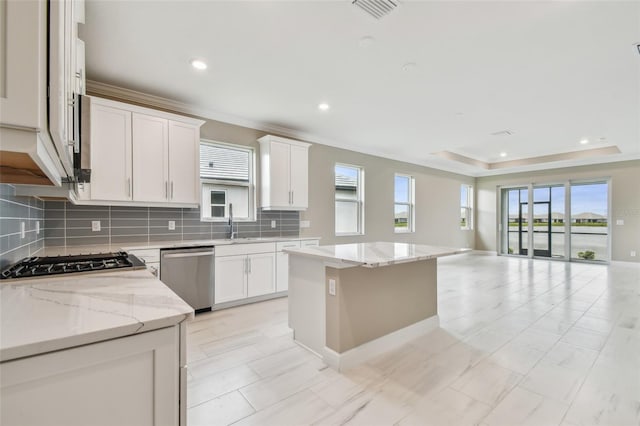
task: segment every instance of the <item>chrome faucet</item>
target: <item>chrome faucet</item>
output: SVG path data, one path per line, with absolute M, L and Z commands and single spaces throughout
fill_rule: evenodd
M 233 210 L 232 203 L 230 203 L 229 206 L 229 217 L 230 233 L 230 237 L 228 237 L 232 240 L 236 238 L 237 234 L 237 232 L 234 232 L 233 229 L 234 222 L 233 217 Z

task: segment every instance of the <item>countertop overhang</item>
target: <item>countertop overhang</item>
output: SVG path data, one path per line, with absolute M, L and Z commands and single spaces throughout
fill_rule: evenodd
M 283 250 L 291 255 L 310 257 L 329 262 L 334 262 L 364 267 L 373 268 L 396 264 L 425 260 L 467 252 L 471 250 L 467 248 L 453 248 L 409 243 L 389 242 L 371 242 L 369 243 L 356 243 L 299 248 L 287 248 Z
M 194 310 L 165 285 L 146 270 L 105 272 L 32 279 L 8 280 L 0 283 L 0 362 L 130 335 L 175 325 L 193 317 Z

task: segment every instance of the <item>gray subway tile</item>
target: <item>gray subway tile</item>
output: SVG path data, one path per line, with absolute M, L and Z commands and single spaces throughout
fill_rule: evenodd
M 0 217 L 11 218 L 29 218 L 29 207 L 20 204 L 16 204 L 5 200 L 0 200 Z
M 55 228 L 45 228 L 44 233 L 45 238 L 48 239 L 56 238 L 60 238 L 64 239 L 65 235 L 65 229 Z
M 111 244 L 134 243 L 146 243 L 148 240 L 148 235 L 140 236 L 142 235 L 111 235 Z
M 44 204 L 44 205 L 45 210 L 65 210 L 65 204 L 67 204 L 63 201 L 58 201 L 46 200 Z
M 93 221 L 99 221 L 101 228 L 109 227 L 109 222 L 108 218 L 104 219 L 70 219 L 66 218 L 65 225 L 67 229 L 74 228 L 86 228 L 91 229 Z
M 209 233 L 184 233 L 183 236 L 183 240 L 205 240 L 212 239 L 211 234 Z
M 112 237 L 113 236 L 139 235 L 148 235 L 148 229 L 145 225 L 144 227 L 114 227 L 110 228 Z
M 0 197 L 4 196 L 5 195 L 15 195 L 15 187 L 11 185 L 7 184 L 0 184 Z
M 65 238 L 53 238 L 55 237 L 50 238 L 46 237 L 45 240 L 45 245 L 48 247 L 52 247 L 65 246 Z
M 44 227 L 47 229 L 64 229 L 65 227 L 65 220 L 63 219 L 51 219 L 45 218 L 44 223 Z
M 66 215 L 64 210 L 55 210 L 45 209 L 44 214 L 45 219 L 64 219 Z
M 109 242 L 109 236 L 102 236 L 90 237 L 86 237 L 82 237 L 66 238 L 66 245 L 71 246 L 85 245 L 89 245 L 108 244 Z
M 110 225 L 112 228 L 119 227 L 148 227 L 148 219 L 116 219 L 112 217 L 110 221 Z
M 8 266 L 19 261 L 20 260 L 30 255 L 30 251 L 28 245 L 23 247 L 15 248 L 5 253 L 0 256 L 0 268 L 3 269 Z
M 87 205 L 75 204 L 68 202 L 65 205 L 67 212 L 84 211 L 94 211 L 99 212 L 106 211 L 108 212 L 110 208 L 108 205 Z
M 66 219 L 83 219 L 96 220 L 109 219 L 109 210 L 96 210 L 92 211 L 78 210 L 66 210 Z
M 149 214 L 148 212 L 148 208 L 142 208 L 134 210 L 119 210 L 111 209 L 111 219 L 117 218 L 126 219 L 148 219 Z
M 164 234 L 169 235 L 173 235 L 177 234 L 180 235 L 182 231 L 182 227 L 176 226 L 175 230 L 170 230 L 166 227 L 149 227 L 149 234 L 152 235 L 160 235 Z
M 0 235 L 6 235 L 8 234 L 19 233 L 21 229 L 21 225 L 22 219 L 4 218 L 0 220 Z
M 173 242 L 181 240 L 180 236 L 178 234 L 178 236 L 171 234 L 159 234 L 155 235 L 149 235 L 149 241 L 152 242 Z

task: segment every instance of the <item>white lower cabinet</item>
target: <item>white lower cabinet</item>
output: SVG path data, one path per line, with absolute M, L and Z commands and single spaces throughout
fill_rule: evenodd
M 274 243 L 257 243 L 253 244 L 238 244 L 216 247 L 215 266 L 215 294 L 214 303 L 217 304 L 236 301 L 252 297 L 264 295 L 275 292 L 275 286 L 276 256 Z
M 220 257 L 216 255 L 215 262 L 215 294 L 214 303 L 222 303 L 247 298 L 246 268 L 246 256 L 234 256 Z
M 0 424 L 7 426 L 53 425 L 78 426 L 92 425 L 96 426 L 129 425 L 144 426 L 177 425 L 182 423 L 184 417 L 180 413 L 181 384 L 183 370 L 180 365 L 180 334 L 178 325 L 171 327 L 116 339 L 0 363 Z

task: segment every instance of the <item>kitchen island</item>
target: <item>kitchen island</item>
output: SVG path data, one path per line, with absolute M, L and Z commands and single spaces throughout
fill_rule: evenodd
M 437 311 L 437 258 L 461 253 L 470 250 L 404 243 L 376 242 L 321 246 L 285 250 L 289 255 L 289 325 L 293 329 L 296 342 L 317 354 L 329 365 L 339 370 L 343 370 L 366 360 L 378 354 L 395 348 L 418 336 L 429 332 L 439 326 Z

